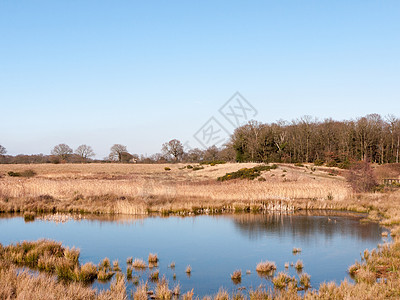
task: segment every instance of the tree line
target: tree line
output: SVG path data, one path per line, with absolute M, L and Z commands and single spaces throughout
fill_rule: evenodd
M 336 121 L 332 119 L 318 120 L 309 116 L 304 116 L 291 122 L 281 121 L 270 123 L 263 123 L 256 121 L 251 121 L 235 130 L 227 144 L 220 148 L 213 146 L 205 150 L 196 148 L 185 151 L 182 142 L 176 139 L 171 140 L 162 145 L 161 152 L 148 156 L 131 154 L 125 145 L 116 144 L 111 147 L 109 156 L 101 160 L 94 159 L 95 153 L 91 146 L 84 144 L 74 150 L 66 144 L 56 145 L 52 150 L 50 155 L 20 155 L 14 156 L 6 155 L 6 148 L 0 145 L 0 163 L 59 163 L 106 162 L 139 163 L 191 162 L 214 161 L 261 162 L 283 162 L 294 163 L 313 162 L 317 164 L 327 163 L 327 165 L 345 167 L 354 161 L 369 161 L 377 163 L 398 163 L 400 151 L 400 119 L 391 115 L 384 118 L 377 114 L 372 114 L 353 120 Z
M 346 164 L 351 161 L 357 161 L 366 160 L 377 163 L 398 163 L 400 146 L 400 119 L 393 116 L 383 118 L 377 114 L 371 114 L 354 120 L 337 121 L 330 119 L 320 121 L 309 116 L 305 116 L 291 122 L 280 121 L 275 123 L 263 123 L 252 121 L 245 125 L 236 129 L 232 136 L 230 145 L 236 151 L 236 161 L 297 162 L 323 162 L 333 164 Z

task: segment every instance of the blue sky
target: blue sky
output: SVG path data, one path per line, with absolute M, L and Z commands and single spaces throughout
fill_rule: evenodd
M 192 147 L 198 146 L 192 136 L 210 117 L 215 116 L 229 131 L 233 130 L 217 111 L 237 90 L 259 111 L 255 119 L 264 122 L 273 122 L 279 119 L 291 120 L 306 114 L 320 118 L 349 119 L 372 113 L 400 115 L 400 1 L 158 1 L 22 1 L 0 0 L 0 144 L 6 147 L 10 154 L 27 153 L 49 153 L 52 147 L 59 143 L 68 143 L 73 149 L 84 143 L 92 145 L 99 158 L 106 156 L 113 143 L 125 144 L 132 153 L 149 154 L 160 151 L 162 143 L 174 138 L 189 142 Z

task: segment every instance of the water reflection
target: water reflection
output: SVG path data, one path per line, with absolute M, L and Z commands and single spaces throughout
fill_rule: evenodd
M 382 231 L 380 227 L 373 223 L 362 223 L 358 221 L 364 217 L 364 215 L 345 212 L 337 212 L 316 211 L 312 212 L 300 212 L 289 214 L 268 213 L 263 215 L 257 214 L 245 214 L 230 216 L 234 221 L 235 228 L 242 234 L 246 235 L 250 239 L 259 239 L 270 233 L 277 235 L 284 236 L 290 235 L 299 238 L 305 242 L 314 239 L 316 235 L 323 235 L 325 239 L 329 239 L 336 234 L 349 236 L 356 239 L 375 241 L 376 237 L 380 235 Z

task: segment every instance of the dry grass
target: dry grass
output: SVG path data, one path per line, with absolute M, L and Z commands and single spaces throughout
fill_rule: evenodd
M 262 273 L 266 273 L 271 272 L 276 270 L 276 264 L 273 262 L 267 261 L 262 262 L 258 263 L 256 267 L 256 271 Z
M 25 300 L 48 299 L 56 299 L 65 300 L 69 299 L 86 300 L 107 300 L 111 299 L 122 300 L 126 300 L 126 289 L 124 280 L 121 278 L 114 281 L 111 285 L 110 289 L 99 293 L 95 290 L 79 283 L 71 282 L 67 284 L 55 280 L 54 277 L 43 274 L 35 275 L 30 274 L 27 270 L 22 272 L 13 266 L 2 263 L 0 266 L 0 299 L 21 299 Z
M 134 300 L 147 300 L 148 298 L 147 291 L 148 293 L 148 286 L 147 282 L 145 283 L 141 282 L 137 287 L 136 291 L 133 294 L 133 296 Z
M 168 172 L 163 171 L 166 165 L 87 164 L 34 165 L 30 166 L 37 174 L 35 178 L 17 178 L 5 176 L 0 180 L 0 211 L 53 211 L 53 206 L 58 211 L 76 211 L 135 214 L 145 214 L 148 210 L 161 211 L 192 210 L 197 207 L 236 207 L 253 205 L 257 210 L 267 205 L 269 209 L 290 209 L 294 205 L 293 201 L 307 199 L 312 201 L 312 206 L 327 207 L 328 194 L 335 201 L 342 201 L 352 195 L 342 176 L 325 176 L 326 172 L 304 173 L 303 168 L 289 167 L 284 165 L 263 175 L 267 181 L 236 180 L 232 182 L 216 182 L 217 177 L 244 167 L 251 167 L 257 164 L 231 164 L 207 166 L 202 170 L 194 171 L 186 169 L 180 170 L 181 164 L 169 165 L 172 170 Z M 28 165 L 0 165 L 0 174 L 12 170 L 17 171 L 26 169 Z M 288 169 L 283 179 L 279 174 L 283 172 L 283 168 Z M 267 199 L 272 201 L 266 204 Z
M 169 300 L 171 299 L 173 295 L 173 290 L 172 292 L 169 288 L 168 282 L 164 276 L 163 277 L 157 284 L 155 292 L 155 296 L 157 299 L 164 300 Z
M 150 253 L 148 257 L 148 261 L 149 263 L 153 263 L 154 264 L 158 262 L 158 258 L 157 254 Z
M 189 264 L 186 268 L 185 272 L 188 274 L 191 274 L 192 270 L 191 266 Z
M 298 270 L 302 270 L 304 266 L 302 260 L 298 260 L 295 265 L 295 268 Z
M 292 251 L 293 254 L 296 254 L 301 253 L 302 249 L 300 248 L 293 248 Z
M 133 267 L 136 269 L 145 269 L 147 266 L 145 262 L 141 259 L 138 259 L 136 257 L 132 264 L 132 268 Z
M 241 282 L 242 277 L 242 273 L 241 270 L 235 270 L 231 275 L 231 279 L 234 284 L 240 284 Z

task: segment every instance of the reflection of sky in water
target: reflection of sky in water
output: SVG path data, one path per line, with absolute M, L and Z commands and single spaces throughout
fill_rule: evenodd
M 355 260 L 360 258 L 360 253 L 366 248 L 372 249 L 382 242 L 381 235 L 382 230 L 376 223 L 359 224 L 359 218 L 343 216 L 261 215 L 243 214 L 242 215 L 204 216 L 182 218 L 178 217 L 163 218 L 155 217 L 118 222 L 92 220 L 72 221 L 63 224 L 41 221 L 25 223 L 23 218 L 0 219 L 0 242 L 4 245 L 23 240 L 35 240 L 41 238 L 47 238 L 57 240 L 70 247 L 75 246 L 81 249 L 81 263 L 91 261 L 97 264 L 103 257 L 108 257 L 112 260 L 118 259 L 123 270 L 126 268 L 126 258 L 130 256 L 147 260 L 149 252 L 157 253 L 160 259 L 160 274 L 166 274 L 171 286 L 173 282 L 172 276 L 175 271 L 183 293 L 194 288 L 195 294 L 200 295 L 216 293 L 221 286 L 231 289 L 235 288 L 230 279 L 230 274 L 237 269 L 242 269 L 242 283 L 237 286 L 254 287 L 270 283 L 256 275 L 255 265 L 262 260 L 275 261 L 279 271 L 284 270 L 284 262 L 296 262 L 298 258 L 303 260 L 305 267 L 304 271 L 311 275 L 312 286 L 317 286 L 320 282 L 334 280 L 339 281 L 347 277 L 346 270 Z M 190 279 L 185 275 L 185 267 L 190 264 L 193 270 Z M 294 256 L 291 251 L 294 246 L 302 248 L 301 254 Z M 177 263 L 174 271 L 167 267 L 172 260 Z M 148 273 L 143 273 L 140 279 L 147 280 Z M 288 270 L 292 275 L 297 274 L 292 267 Z M 245 275 L 246 270 L 252 270 L 252 275 Z

